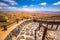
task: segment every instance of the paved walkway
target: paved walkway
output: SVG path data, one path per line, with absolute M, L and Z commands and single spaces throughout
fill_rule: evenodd
M 0 40 L 4 40 L 9 33 L 15 28 L 19 25 L 24 21 L 26 20 L 24 20 L 18 23 L 19 24 L 14 24 L 9 26 L 6 31 L 2 31 L 2 29 L 0 29 Z

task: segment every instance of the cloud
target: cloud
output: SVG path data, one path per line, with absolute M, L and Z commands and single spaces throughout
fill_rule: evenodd
M 15 11 L 13 12 L 18 11 L 23 11 L 34 12 L 46 11 L 60 11 L 60 10 L 56 9 L 47 8 L 41 7 L 38 8 L 34 7 L 28 7 L 30 6 L 26 7 L 27 6 L 23 7 L 0 7 L 0 11 Z
M 27 11 L 31 12 L 32 11 L 38 11 L 40 9 L 38 8 L 33 8 L 31 7 L 32 8 L 27 7 L 29 8 L 25 7 L 20 8 L 16 7 L 0 7 L 0 11 Z
M 2 8 L 3 7 L 0 7 L 0 11 Z
M 0 11 L 21 11 L 19 9 L 21 8 L 15 7 L 0 7 Z
M 35 6 L 37 5 L 30 4 L 29 6 L 27 5 L 21 6 L 24 8 L 30 8 Z
M 24 5 L 23 8 L 29 7 L 28 6 L 28 5 Z
M 31 3 L 30 7 L 36 6 L 32 4 Z
M 44 7 L 41 7 L 42 10 Z
M 30 11 L 28 12 L 34 11 L 38 11 L 40 9 L 36 8 L 22 8 L 22 11 Z
M 60 5 L 60 1 L 57 2 L 52 4 L 55 5 Z
M 44 6 L 48 4 L 45 2 L 38 4 Z
M 0 2 L 0 6 L 9 6 L 9 5 L 2 2 Z
M 3 1 L 8 2 L 12 5 L 18 5 L 18 3 L 16 1 L 12 0 L 5 0 Z

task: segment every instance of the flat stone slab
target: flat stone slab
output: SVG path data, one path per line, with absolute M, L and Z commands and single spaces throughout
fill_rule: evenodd
M 27 36 L 26 40 L 34 40 L 32 38 L 28 37 Z
M 35 22 L 33 22 L 25 26 L 24 26 L 24 28 L 21 30 L 21 32 L 20 32 L 20 36 L 24 36 L 24 38 L 23 39 L 20 39 L 20 37 L 19 38 L 20 40 L 34 40 L 34 31 L 39 26 L 39 23 L 35 23 Z M 25 39 L 24 38 L 25 38 Z
M 25 36 L 24 37 L 23 39 L 18 39 L 21 40 L 35 40 L 34 36 L 35 36 L 34 32 L 35 34 L 34 30 L 39 26 L 39 23 L 35 22 L 33 22 L 25 26 L 24 27 L 21 32 L 20 35 L 21 36 Z M 60 36 L 59 36 L 60 34 L 59 33 L 60 31 L 59 32 L 57 31 L 47 31 L 47 35 L 46 34 L 45 40 L 60 40 L 59 39 Z M 37 31 L 36 35 L 36 39 L 38 40 L 42 40 L 43 32 L 44 32 L 44 28 L 42 26 L 41 29 Z M 49 38 L 47 39 L 46 37 L 47 37 Z M 21 34 L 22 32 L 22 35 Z M 48 35 L 49 35 L 49 36 L 48 37 Z M 58 35 L 58 34 L 59 34 L 59 35 Z

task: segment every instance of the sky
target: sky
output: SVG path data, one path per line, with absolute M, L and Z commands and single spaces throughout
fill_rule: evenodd
M 0 11 L 38 11 L 36 12 L 41 11 L 60 11 L 60 0 L 0 0 Z

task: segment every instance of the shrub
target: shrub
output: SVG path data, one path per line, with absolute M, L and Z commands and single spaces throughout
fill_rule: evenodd
M 0 15 L 0 22 L 8 22 L 9 20 L 10 19 L 6 16 L 4 16 Z

